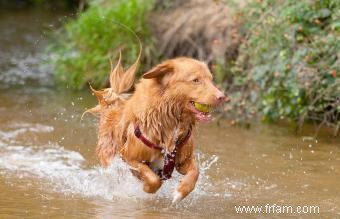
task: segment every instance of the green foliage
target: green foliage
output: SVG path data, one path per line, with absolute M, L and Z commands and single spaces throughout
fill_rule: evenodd
M 234 78 L 233 83 L 241 87 L 246 87 L 257 94 L 240 95 L 254 103 L 265 119 L 271 121 L 284 118 L 302 121 L 309 119 L 333 125 L 339 128 L 340 100 L 340 67 L 339 63 L 340 49 L 339 35 L 340 25 L 340 0 L 303 0 L 299 1 L 291 0 L 263 0 L 253 2 L 246 7 L 247 14 L 246 27 L 246 42 L 241 46 L 238 60 L 233 70 Z
M 143 49 L 143 54 L 147 57 L 153 53 L 151 37 L 145 19 L 146 15 L 153 8 L 153 1 L 143 0 L 131 0 L 127 1 L 121 0 L 97 0 L 92 2 L 87 10 L 79 15 L 76 19 L 68 21 L 60 31 L 55 36 L 57 43 L 51 47 L 52 54 L 51 56 L 57 81 L 61 82 L 72 88 L 80 89 L 86 86 L 88 81 L 95 87 L 101 87 L 106 84 L 109 72 L 109 60 L 113 57 L 117 57 L 119 50 L 123 50 L 123 60 L 126 65 L 130 65 L 136 60 L 139 50 L 139 45 L 133 34 L 124 27 L 125 26 L 134 31 L 138 36 L 142 38 L 143 44 L 148 46 Z

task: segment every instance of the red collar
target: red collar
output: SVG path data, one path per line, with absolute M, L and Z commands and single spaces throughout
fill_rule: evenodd
M 185 145 L 191 136 L 191 126 L 187 134 L 184 138 L 179 140 L 175 143 L 175 147 L 173 151 L 171 152 L 166 153 L 164 157 L 164 164 L 163 169 L 157 172 L 157 173 L 162 180 L 170 179 L 175 166 L 175 161 L 177 150 L 181 148 L 184 144 Z M 142 133 L 139 127 L 140 126 L 135 126 L 134 135 L 139 139 L 147 146 L 154 149 L 163 150 L 163 147 L 153 143 L 146 138 Z

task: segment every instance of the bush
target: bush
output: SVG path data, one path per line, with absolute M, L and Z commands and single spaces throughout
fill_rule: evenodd
M 236 98 L 235 103 L 239 108 L 242 101 L 244 106 L 249 106 L 245 102 L 251 103 L 262 114 L 264 119 L 270 121 L 286 118 L 302 123 L 307 119 L 334 126 L 337 132 L 340 125 L 340 88 L 339 73 L 340 67 L 339 63 L 340 47 L 339 37 L 340 23 L 340 2 L 336 0 L 325 0 L 321 1 L 309 0 L 296 1 L 292 0 L 259 0 L 251 3 L 245 9 L 247 16 L 245 25 L 247 33 L 245 40 L 239 51 L 239 56 L 233 70 L 233 83 L 237 88 L 238 92 L 233 93 Z M 249 114 L 249 109 L 254 112 L 254 108 L 245 109 Z
M 126 61 L 126 65 L 133 63 L 137 57 L 139 52 L 139 45 L 131 31 L 127 30 L 126 26 L 142 38 L 143 44 L 147 46 L 142 50 L 145 57 L 149 57 L 153 53 L 151 37 L 145 19 L 146 15 L 153 8 L 153 1 L 143 0 L 131 0 L 127 1 L 121 0 L 97 0 L 91 2 L 89 8 L 75 19 L 65 23 L 64 27 L 55 34 L 56 43 L 49 49 L 52 53 L 52 61 L 57 81 L 61 82 L 72 88 L 79 89 L 83 88 L 89 82 L 95 87 L 101 87 L 106 85 L 109 71 L 109 60 L 113 57 L 117 57 L 118 51 L 123 49 L 123 61 Z

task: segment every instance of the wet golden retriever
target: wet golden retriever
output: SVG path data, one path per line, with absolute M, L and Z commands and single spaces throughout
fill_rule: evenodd
M 182 57 L 168 60 L 163 62 L 144 74 L 136 86 L 133 94 L 129 96 L 125 93 L 133 86 L 137 66 L 139 59 L 128 69 L 124 71 L 121 65 L 121 56 L 118 63 L 111 73 L 110 78 L 111 87 L 98 91 L 92 89 L 98 98 L 100 104 L 87 111 L 100 116 L 97 147 L 96 152 L 101 164 L 105 166 L 109 165 L 111 159 L 118 153 L 131 168 L 133 174 L 143 182 L 143 190 L 148 193 L 155 193 L 166 179 L 170 178 L 174 168 L 184 176 L 174 193 L 173 203 L 180 201 L 190 193 L 194 188 L 199 175 L 199 170 L 193 153 L 194 145 L 191 130 L 197 122 L 205 122 L 211 119 L 210 110 L 225 100 L 224 94 L 214 85 L 212 75 L 205 63 L 191 58 Z

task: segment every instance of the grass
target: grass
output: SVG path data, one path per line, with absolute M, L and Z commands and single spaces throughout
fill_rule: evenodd
M 132 30 L 142 39 L 143 45 L 144 62 L 146 66 L 150 58 L 154 53 L 152 38 L 148 27 L 146 23 L 146 17 L 148 13 L 153 7 L 153 1 L 143 0 L 128 0 L 130 1 L 118 0 L 113 1 L 107 0 L 97 0 L 92 2 L 87 10 L 79 15 L 76 19 L 70 20 L 54 35 L 55 42 L 49 49 L 51 52 L 51 60 L 53 64 L 55 73 L 55 77 L 57 81 L 69 87 L 76 89 L 82 89 L 89 83 L 95 87 L 102 87 L 106 85 L 110 67 L 109 62 L 113 57 L 116 58 L 119 50 L 123 51 L 123 60 L 127 66 L 135 61 L 139 52 L 139 45 L 134 35 L 130 30 Z

